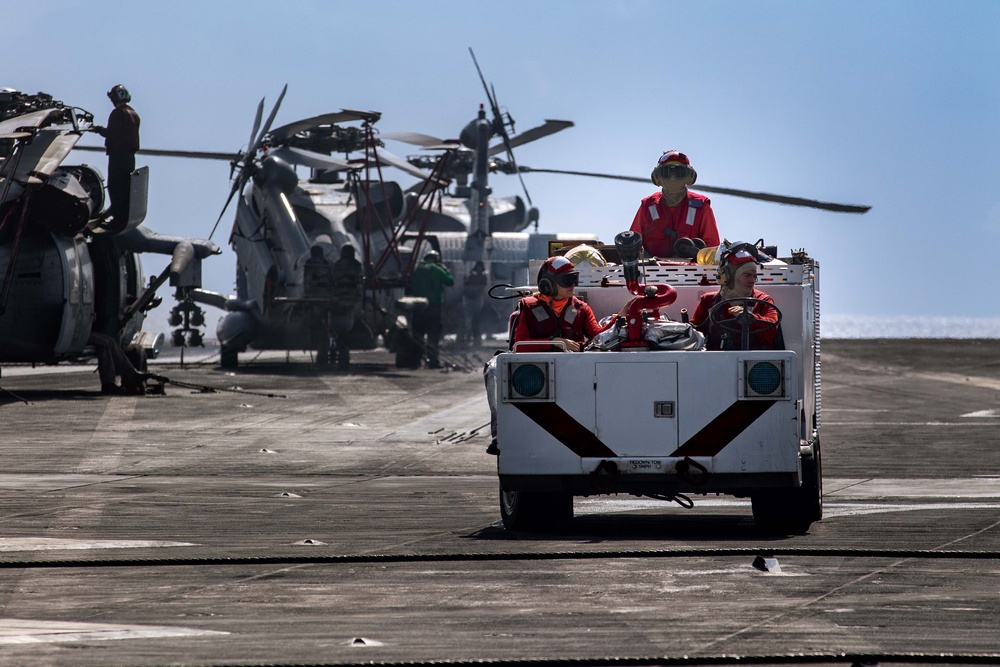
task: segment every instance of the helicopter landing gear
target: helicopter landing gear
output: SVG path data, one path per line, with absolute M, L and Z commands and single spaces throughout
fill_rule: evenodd
M 225 369 L 234 369 L 238 367 L 238 350 L 235 348 L 227 346 L 222 346 L 220 350 L 220 366 Z

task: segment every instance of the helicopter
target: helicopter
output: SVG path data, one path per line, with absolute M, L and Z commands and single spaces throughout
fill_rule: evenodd
M 146 359 L 158 355 L 164 336 L 141 330 L 145 314 L 161 302 L 155 291 L 169 280 L 181 293 L 200 287 L 201 260 L 220 251 L 211 241 L 161 235 L 141 225 L 146 215 L 148 167 L 140 167 L 131 174 L 131 197 L 127 220 L 107 224 L 104 177 L 99 169 L 87 164 L 69 164 L 65 161 L 83 135 L 94 130 L 93 113 L 60 102 L 47 93 L 28 94 L 6 88 L 0 91 L 0 343 L 0 363 L 52 364 L 90 360 L 96 355 L 91 334 L 107 334 L 117 340 L 136 369 L 145 370 Z M 158 275 L 152 276 L 147 285 L 139 256 L 142 252 L 171 255 L 171 263 Z
M 345 109 L 271 128 L 287 90 L 285 85 L 262 126 L 265 99 L 259 102 L 246 149 L 235 154 L 199 151 L 141 150 L 137 152 L 171 157 L 225 159 L 231 162 L 232 188 L 208 239 L 212 238 L 232 200 L 236 199 L 236 213 L 229 239 L 237 259 L 236 296 L 196 288 L 189 293 L 191 300 L 225 310 L 217 326 L 221 367 L 237 368 L 240 354 L 250 348 L 258 350 L 315 349 L 320 366 L 331 362 L 324 345 L 332 331 L 317 332 L 315 325 L 318 301 L 306 293 L 306 267 L 314 252 L 330 265 L 348 246 L 359 255 L 364 274 L 360 304 L 345 309 L 323 300 L 340 322 L 334 350 L 341 370 L 349 367 L 349 350 L 375 347 L 377 337 L 394 326 L 395 299 L 401 296 L 421 237 L 401 230 L 397 224 L 405 204 L 401 186 L 380 176 L 383 167 L 394 167 L 423 180 L 430 175 L 382 149 L 374 129 L 380 112 Z M 300 179 L 297 167 L 309 168 L 309 177 Z
M 490 246 L 494 277 L 511 277 L 512 267 L 527 270 L 527 234 L 520 233 L 537 217 L 537 209 L 527 209 L 519 198 L 485 200 L 490 219 L 471 222 L 477 207 L 464 204 L 465 191 L 486 191 L 483 158 L 448 144 L 448 153 L 457 155 L 457 160 L 435 159 L 431 170 L 387 152 L 375 129 L 381 112 L 345 109 L 271 128 L 287 91 L 286 85 L 264 121 L 264 98 L 258 104 L 246 150 L 236 153 L 142 149 L 138 153 L 172 157 L 222 159 L 231 162 L 231 190 L 208 239 L 212 238 L 229 205 L 236 199 L 236 213 L 229 239 L 237 259 L 236 296 L 200 289 L 190 290 L 189 299 L 226 311 L 217 326 L 221 367 L 235 368 L 245 350 L 315 349 L 320 366 L 331 361 L 324 353 L 326 334 L 317 335 L 314 324 L 316 302 L 305 293 L 305 269 L 310 256 L 318 248 L 324 261 L 331 262 L 349 245 L 359 254 L 364 273 L 363 294 L 359 308 L 333 309 L 340 318 L 351 320 L 336 336 L 337 364 L 344 370 L 349 350 L 375 347 L 379 335 L 397 355 L 397 365 L 413 366 L 413 347 L 407 345 L 408 318 L 420 300 L 405 299 L 406 286 L 419 258 L 432 249 L 448 257 L 477 257 Z M 573 125 L 565 121 L 546 121 L 545 125 L 506 142 L 514 146 Z M 463 180 L 466 163 L 476 167 L 479 179 L 450 199 L 441 194 L 453 179 Z M 383 174 L 383 168 L 399 170 L 419 181 L 409 192 Z M 298 167 L 309 168 L 308 176 L 300 179 Z M 505 235 L 509 252 L 496 240 Z

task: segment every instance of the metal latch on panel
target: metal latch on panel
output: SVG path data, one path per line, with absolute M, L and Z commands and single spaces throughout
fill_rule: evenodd
M 675 417 L 675 403 L 672 401 L 654 401 L 654 418 L 671 418 Z

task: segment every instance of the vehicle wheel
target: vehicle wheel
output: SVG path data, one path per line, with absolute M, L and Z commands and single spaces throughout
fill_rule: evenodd
M 228 369 L 234 369 L 238 367 L 238 352 L 235 348 L 224 346 L 222 346 L 220 350 L 220 367 Z
M 557 531 L 566 527 L 571 521 L 573 514 L 573 496 L 568 493 L 541 493 L 517 491 L 505 491 L 501 485 L 499 493 L 501 516 L 505 528 L 509 530 L 540 531 Z
M 805 534 L 813 522 L 821 520 L 823 515 L 822 465 L 819 440 L 816 441 L 813 457 L 803 458 L 803 482 L 800 488 L 763 491 L 751 496 L 753 515 L 757 526 L 770 533 L 791 534 Z

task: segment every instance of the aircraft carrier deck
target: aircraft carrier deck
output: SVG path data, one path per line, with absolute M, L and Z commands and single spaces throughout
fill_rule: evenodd
M 103 397 L 93 370 L 3 368 L 0 569 L 0 665 L 583 664 L 1000 664 L 1000 340 L 823 340 L 822 373 L 825 518 L 803 536 L 775 538 L 756 531 L 748 500 L 694 496 L 695 508 L 635 498 L 578 499 L 571 531 L 549 536 L 507 532 L 499 521 L 495 459 L 487 454 L 488 415 L 480 369 L 487 352 L 458 358 L 464 368 L 442 371 L 396 369 L 386 351 L 354 352 L 352 372 L 318 372 L 304 355 L 264 355 L 232 373 L 189 353 L 185 365 L 165 360 L 151 369 L 171 379 L 162 395 Z

